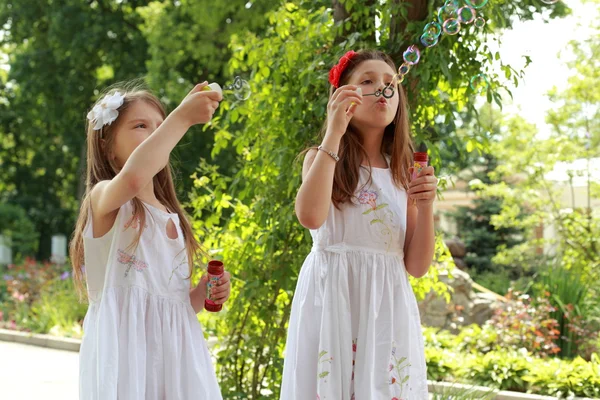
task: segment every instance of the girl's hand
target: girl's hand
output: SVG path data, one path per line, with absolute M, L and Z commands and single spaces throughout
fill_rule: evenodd
M 231 276 L 229 272 L 225 271 L 223 275 L 219 280 L 217 285 L 211 289 L 211 298 L 214 303 L 218 304 L 222 304 L 226 302 L 230 295 L 230 287 L 231 289 L 230 280 Z M 205 289 L 208 282 L 208 275 L 204 274 L 202 277 L 198 285 L 200 288 L 201 284 Z
M 343 136 L 345 133 L 349 123 L 353 116 L 356 106 L 362 104 L 362 93 L 356 90 L 360 88 L 355 85 L 344 85 L 337 89 L 332 96 L 328 103 L 327 109 L 328 117 L 328 131 Z
M 421 171 L 414 180 L 409 183 L 409 187 L 408 194 L 411 200 L 416 201 L 417 207 L 426 206 L 431 206 L 435 199 L 437 191 L 437 183 L 438 181 L 434 173 L 434 169 L 432 166 L 428 166 Z M 410 172 L 412 173 L 412 167 Z
M 211 90 L 204 90 L 205 87 L 209 85 L 206 81 L 195 86 L 182 101 L 178 107 L 173 112 L 186 123 L 190 127 L 197 124 L 209 122 L 223 97 L 219 92 Z

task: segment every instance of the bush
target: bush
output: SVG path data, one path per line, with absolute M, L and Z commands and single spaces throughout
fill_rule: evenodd
M 423 335 L 426 346 L 430 348 L 445 349 L 452 349 L 456 348 L 457 342 L 457 337 L 453 334 L 446 330 L 441 330 L 436 328 L 428 327 L 423 327 Z
M 498 346 L 515 350 L 523 348 L 536 355 L 543 357 L 556 354 L 561 351 L 555 342 L 559 337 L 558 322 L 552 316 L 556 309 L 549 302 L 549 293 L 534 299 L 525 294 L 509 291 L 508 297 L 511 301 L 502 309 L 497 310 L 493 318 L 486 323 L 485 327 L 491 327 L 493 331 L 497 332 L 497 342 Z
M 488 324 L 483 327 L 473 324 L 474 325 L 463 327 L 456 337 L 457 341 L 457 350 L 470 353 L 477 352 L 484 354 L 496 348 L 500 348 L 500 337 L 498 332 Z
M 37 250 L 39 235 L 24 209 L 18 206 L 10 204 L 0 204 L 0 234 L 9 239 L 11 243 L 11 248 L 13 252 L 13 257 L 15 262 L 21 262 L 25 257 L 34 255 Z
M 594 311 L 586 300 L 586 296 L 590 291 L 590 282 L 583 282 L 583 272 L 561 266 L 555 266 L 548 269 L 541 274 L 541 284 L 535 287 L 534 291 L 548 293 L 549 301 L 554 307 L 551 316 L 558 322 L 557 327 L 559 334 L 555 341 L 560 350 L 559 355 L 564 358 L 572 358 L 578 355 L 582 355 L 582 351 L 589 345 L 589 341 L 597 337 L 598 325 L 593 323 Z
M 425 352 L 429 379 L 437 381 L 459 382 L 484 386 L 496 389 L 535 393 L 563 398 L 575 396 L 596 398 L 600 397 L 600 356 L 593 354 L 589 362 L 580 357 L 573 360 L 563 360 L 556 358 L 543 358 L 534 355 L 524 349 L 517 351 L 510 349 L 502 349 L 495 345 L 494 350 L 482 354 L 475 343 L 484 343 L 492 337 L 489 328 L 482 329 L 474 325 L 463 329 L 459 335 L 454 335 L 446 331 L 436 331 L 431 328 L 424 328 Z M 457 345 L 471 336 L 469 344 L 461 346 Z M 484 339 L 476 338 L 470 335 L 480 336 Z M 465 349 L 470 354 L 465 354 Z
M 455 377 L 457 371 L 462 362 L 463 356 L 460 354 L 447 349 L 434 348 L 430 347 L 426 347 L 425 352 L 427 368 L 427 375 L 428 379 L 436 381 L 446 380 L 447 381 Z
M 537 393 L 563 398 L 575 396 L 581 397 L 600 398 L 600 358 L 597 354 L 593 354 L 590 363 L 579 357 L 571 362 L 563 360 L 555 359 L 542 364 L 538 363 L 534 369 L 532 369 L 530 375 L 524 378 L 531 386 L 533 391 Z
M 27 258 L 21 265 L 11 265 L 0 281 L 0 327 L 11 329 L 16 329 L 40 333 L 50 333 L 63 336 L 81 336 L 81 322 L 88 306 L 79 302 L 70 274 L 67 270 L 70 267 L 47 263 L 41 264 L 32 259 Z
M 524 350 L 516 352 L 493 351 L 479 357 L 475 357 L 468 359 L 462 368 L 458 371 L 460 376 L 470 382 L 475 384 L 498 389 L 525 392 L 527 391 L 529 385 L 523 378 L 529 374 L 533 358 Z
M 474 281 L 484 287 L 494 292 L 502 295 L 506 294 L 513 284 L 511 271 L 507 269 L 498 267 L 497 271 L 487 271 L 479 272 L 475 269 L 469 268 L 468 272 L 473 280 Z

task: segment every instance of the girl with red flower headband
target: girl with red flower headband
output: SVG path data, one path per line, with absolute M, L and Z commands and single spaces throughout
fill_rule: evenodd
M 301 224 L 310 230 L 314 246 L 301 269 L 293 302 L 288 332 L 281 396 L 281 400 L 386 400 L 397 399 L 424 400 L 428 398 L 424 352 L 418 307 L 407 274 L 418 278 L 426 274 L 432 261 L 434 250 L 433 204 L 438 183 L 432 167 L 423 168 L 411 181 L 413 153 L 405 93 L 395 79 L 396 67 L 390 57 L 379 51 L 349 51 L 329 73 L 331 88 L 326 121 L 322 130 L 320 146 L 307 149 L 302 173 L 303 181 L 296 198 L 296 214 Z

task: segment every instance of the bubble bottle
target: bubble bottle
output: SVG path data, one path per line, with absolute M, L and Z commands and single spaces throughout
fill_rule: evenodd
M 223 262 L 216 260 L 211 260 L 208 264 L 207 273 L 208 271 L 207 294 L 204 307 L 207 311 L 212 312 L 219 312 L 222 308 L 222 304 L 216 304 L 212 299 L 212 288 L 216 286 L 221 278 L 223 277 L 224 271 L 224 267 Z
M 421 144 L 419 147 L 419 151 L 414 153 L 413 158 L 413 170 L 411 179 L 413 180 L 417 178 L 418 175 L 422 170 L 428 166 L 428 157 L 427 148 L 425 144 Z

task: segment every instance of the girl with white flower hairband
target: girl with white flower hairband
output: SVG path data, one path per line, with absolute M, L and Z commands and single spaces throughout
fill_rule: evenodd
M 413 143 L 410 136 L 406 97 L 395 77 L 396 66 L 390 57 L 379 51 L 349 51 L 329 73 L 331 87 L 321 145 L 307 150 L 302 173 L 303 181 L 296 198 L 295 210 L 300 223 L 311 230 L 313 248 L 301 269 L 293 301 L 286 345 L 281 400 L 428 400 L 425 360 L 419 313 L 408 275 L 420 277 L 426 274 L 432 261 L 434 246 L 433 204 L 437 183 L 432 166 L 425 168 L 412 178 Z
M 194 87 L 175 110 L 167 116 L 161 103 L 153 94 L 144 90 L 114 89 L 96 103 L 88 114 L 86 190 L 70 249 L 76 283 L 82 291 L 84 263 L 89 307 L 84 322 L 84 335 L 80 352 L 80 400 L 155 400 L 222 399 L 221 394 L 201 327 L 195 315 L 203 309 L 206 296 L 207 278 L 203 277 L 197 287 L 192 287 L 190 278 L 194 262 L 200 254 L 200 246 L 176 196 L 169 161 L 171 151 L 192 126 L 210 121 L 222 98 L 220 91 L 205 91 L 206 82 Z M 211 300 L 222 305 L 230 295 L 229 275 L 226 271 L 217 287 L 211 289 Z

